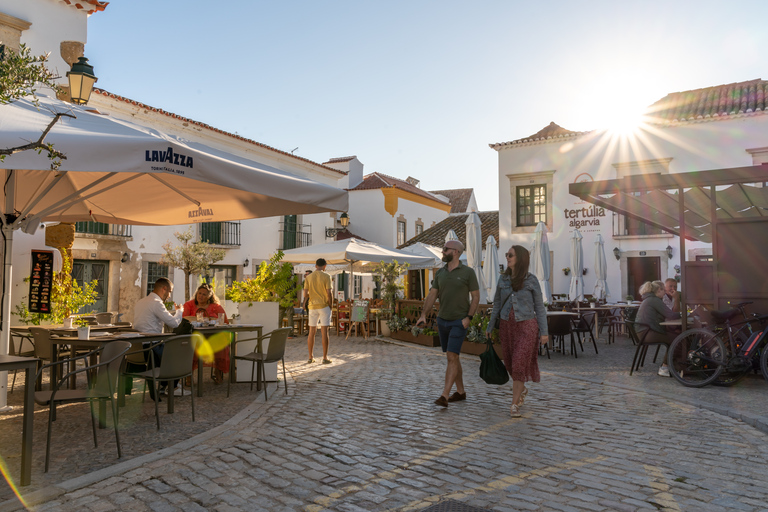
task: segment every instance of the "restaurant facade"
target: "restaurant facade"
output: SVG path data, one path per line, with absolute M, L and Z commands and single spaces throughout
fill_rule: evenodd
M 585 294 L 591 294 L 596 281 L 594 266 L 597 234 L 602 235 L 608 266 L 609 301 L 625 300 L 629 295 L 639 300 L 638 289 L 644 281 L 679 277 L 681 261 L 707 261 L 712 259 L 711 243 L 687 240 L 684 258 L 679 252 L 679 239 L 668 232 L 635 218 L 624 216 L 569 194 L 569 184 L 620 179 L 628 176 L 682 173 L 756 165 L 768 161 L 768 117 L 765 113 L 768 81 L 758 80 L 716 86 L 669 94 L 647 108 L 643 123 L 633 132 L 624 134 L 605 131 L 575 132 L 551 123 L 532 136 L 490 145 L 499 156 L 499 208 L 500 256 L 514 243 L 530 248 L 537 223 L 542 220 L 547 226 L 552 265 L 550 283 L 553 293 L 568 293 L 571 272 L 582 271 Z M 577 227 L 583 235 L 584 269 L 570 269 L 570 237 Z

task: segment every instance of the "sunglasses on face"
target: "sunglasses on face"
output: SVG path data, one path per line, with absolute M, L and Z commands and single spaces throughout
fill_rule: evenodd
M 452 248 L 443 248 L 442 251 L 443 253 L 447 252 L 451 250 L 456 250 Z
M 506 258 L 511 258 L 515 256 L 515 253 L 506 253 Z

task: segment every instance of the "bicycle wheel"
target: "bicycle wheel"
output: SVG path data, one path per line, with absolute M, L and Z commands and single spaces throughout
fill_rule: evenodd
M 768 380 L 768 345 L 764 345 L 762 348 L 762 354 L 760 360 L 760 365 L 761 371 L 765 379 Z
M 684 331 L 670 345 L 668 356 L 668 366 L 671 374 L 682 384 L 688 387 L 703 387 L 713 382 L 723 370 L 726 359 L 725 346 L 720 338 L 708 330 L 698 328 Z
M 722 371 L 717 377 L 712 384 L 716 386 L 728 387 L 734 385 L 752 370 L 752 366 L 751 362 L 734 355 L 728 344 L 725 344 L 726 351 L 725 364 Z M 737 348 L 738 352 L 748 339 L 748 333 L 739 330 L 734 336 L 736 340 Z

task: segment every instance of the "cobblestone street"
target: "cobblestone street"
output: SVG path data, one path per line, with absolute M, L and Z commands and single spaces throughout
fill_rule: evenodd
M 768 435 L 740 420 L 655 393 L 564 375 L 568 368 L 587 368 L 597 360 L 608 366 L 612 357 L 621 359 L 621 373 L 627 373 L 633 347 L 599 344 L 600 356 L 575 359 L 559 354 L 540 359 L 542 383 L 531 385 L 522 418 L 510 419 L 511 385 L 489 387 L 478 378 L 479 358 L 462 356 L 468 398 L 445 409 L 432 404 L 442 386 L 446 358 L 437 350 L 378 341 L 332 337 L 331 365 L 307 364 L 305 337 L 288 343 L 288 396 L 271 384 L 269 402 L 261 395 L 229 421 L 169 448 L 122 461 L 71 480 L 65 479 L 27 495 L 31 509 L 95 511 L 293 510 L 316 511 L 420 510 L 449 498 L 476 507 L 500 511 L 543 510 L 702 511 L 767 510 L 768 478 L 764 469 L 768 458 Z M 658 381 L 653 374 L 656 365 L 647 364 L 636 382 Z M 183 410 L 176 410 L 174 427 L 188 420 Z M 753 380 L 745 386 L 764 391 L 765 382 Z M 7 511 L 22 507 L 9 500 L 0 506 Z M 663 382 L 672 392 L 684 389 L 675 383 Z M 114 451 L 114 446 L 101 446 L 93 452 Z M 33 479 L 40 477 L 35 465 Z

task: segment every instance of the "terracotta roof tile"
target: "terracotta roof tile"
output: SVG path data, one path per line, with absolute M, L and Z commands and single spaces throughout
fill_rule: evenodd
M 354 156 L 342 157 L 332 158 L 322 164 L 324 165 L 332 163 L 336 163 L 347 162 L 352 160 L 356 158 L 356 155 L 352 155 Z
M 341 175 L 346 175 L 346 173 L 302 157 L 294 155 L 292 153 L 280 150 L 256 141 L 211 126 L 182 116 L 123 97 L 98 88 L 94 88 L 93 92 L 101 95 L 107 97 L 130 104 L 143 109 L 163 114 L 169 117 L 219 133 L 259 147 L 268 149 L 277 153 L 297 159 L 306 162 L 323 167 L 325 169 Z
M 97 11 L 104 11 L 109 3 L 96 0 L 60 0 L 68 5 L 75 7 L 75 8 L 85 10 L 88 14 L 92 14 Z
M 362 182 L 349 191 L 360 190 L 370 190 L 386 188 L 395 188 L 410 192 L 423 197 L 431 199 L 442 204 L 451 204 L 436 197 L 431 193 L 423 190 L 403 180 L 379 173 L 375 172 L 365 176 Z
M 549 122 L 551 123 L 533 135 L 519 139 L 507 142 L 489 144 L 490 147 L 494 149 L 498 149 L 505 146 L 540 141 L 544 141 L 556 139 L 564 139 L 573 138 L 589 132 L 578 132 L 565 129 L 553 122 Z
M 459 240 L 466 244 L 466 222 L 468 214 L 462 215 L 453 215 L 447 218 L 409 240 L 404 244 L 398 246 L 399 249 L 409 246 L 418 242 L 438 247 L 442 247 L 445 241 L 445 238 L 449 230 L 453 229 Z M 481 235 L 484 245 L 489 235 L 493 235 L 498 245 L 499 239 L 499 211 L 492 211 L 490 212 L 478 212 L 481 222 Z
M 369 241 L 360 236 L 353 233 L 347 229 L 346 229 L 336 234 L 335 240 L 342 240 L 354 238 L 359 239 L 359 240 L 368 242 Z
M 671 93 L 653 104 L 646 110 L 646 114 L 652 123 L 664 123 L 690 121 L 701 119 L 725 117 L 735 115 L 759 112 L 765 112 L 768 101 L 768 82 L 759 79 L 748 81 L 728 84 L 681 92 Z
M 465 213 L 467 210 L 469 202 L 473 192 L 473 188 L 468 188 L 466 189 L 455 189 L 432 191 L 430 193 L 447 197 L 451 206 L 450 214 L 459 213 Z

